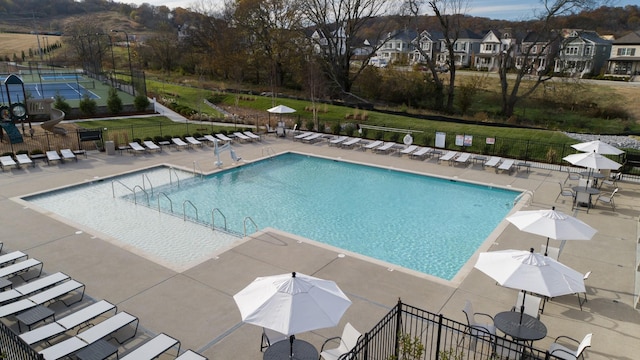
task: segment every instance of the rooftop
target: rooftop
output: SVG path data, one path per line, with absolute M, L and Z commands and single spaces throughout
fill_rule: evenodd
M 273 229 L 264 229 L 244 239 L 237 245 L 185 271 L 176 272 L 120 247 L 117 242 L 69 221 L 35 211 L 16 197 L 160 164 L 168 164 L 190 170 L 195 160 L 204 172 L 216 171 L 212 149 L 204 147 L 178 151 L 174 149 L 144 155 L 92 153 L 76 162 L 47 165 L 40 162 L 34 167 L 6 170 L 1 174 L 0 219 L 5 250 L 20 250 L 42 261 L 46 272 L 60 271 L 85 284 L 87 296 L 115 303 L 120 311 L 126 311 L 140 318 L 140 324 L 147 334 L 165 333 L 182 341 L 182 349 L 192 349 L 212 359 L 260 359 L 260 328 L 243 323 L 232 296 L 257 277 L 294 271 L 336 281 L 353 302 L 338 327 L 297 335 L 319 348 L 326 338 L 339 335 L 345 322 L 350 322 L 361 332 L 369 330 L 401 299 L 405 303 L 464 322 L 463 306 L 466 299 L 472 300 L 476 311 L 494 314 L 511 308 L 516 298 L 516 291 L 498 286 L 492 279 L 473 268 L 477 253 L 452 282 L 395 267 Z M 581 312 L 576 295 L 557 298 L 546 304 L 541 319 L 549 330 L 546 338 L 533 344 L 544 350 L 559 334 L 581 339 L 587 332 L 594 332 L 592 346 L 588 351 L 588 359 L 633 359 L 640 350 L 640 316 L 637 310 L 636 270 L 640 184 L 621 182 L 616 212 L 601 204 L 587 213 L 579 210 L 574 215 L 599 230 L 591 241 L 567 241 L 561 256 L 561 262 L 581 272 L 593 271 L 586 284 L 588 301 Z M 534 193 L 533 200 L 524 204 L 524 210 L 548 209 L 552 207 L 572 215 L 570 200 L 556 199 L 559 181 L 564 181 L 566 173 L 532 167 L 508 175 L 483 168 L 481 164 L 451 165 L 431 159 L 418 161 L 403 157 L 330 147 L 325 141 L 309 144 L 269 136 L 260 142 L 233 145 L 237 154 L 249 162 L 266 154 L 293 151 L 478 182 L 529 190 Z M 547 239 L 522 232 L 504 220 L 478 252 L 505 249 L 538 249 Z M 120 353 L 140 343 L 133 341 L 122 346 Z M 223 155 L 224 167 L 231 166 L 231 159 Z

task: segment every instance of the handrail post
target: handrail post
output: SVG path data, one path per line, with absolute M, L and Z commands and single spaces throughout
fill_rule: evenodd
M 396 359 L 399 359 L 400 351 L 400 338 L 401 334 L 402 318 L 401 320 L 402 314 L 402 303 L 400 297 L 396 306 L 396 322 L 395 341 L 395 345 L 394 354 Z
M 438 360 L 440 356 L 440 348 L 443 323 L 443 316 L 441 312 L 438 316 L 438 328 L 437 332 L 436 349 L 436 360 Z

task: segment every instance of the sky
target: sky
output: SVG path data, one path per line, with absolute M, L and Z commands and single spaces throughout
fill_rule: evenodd
M 541 0 L 469 0 L 470 7 L 467 15 L 482 17 L 494 19 L 519 21 L 531 19 L 534 15 L 536 9 L 541 9 Z M 181 7 L 186 8 L 193 7 L 193 5 L 202 3 L 207 4 L 221 4 L 223 0 L 120 0 L 119 2 L 136 4 L 138 5 L 145 3 L 156 6 L 164 5 L 170 8 Z M 639 0 L 607 0 L 611 6 L 639 5 Z

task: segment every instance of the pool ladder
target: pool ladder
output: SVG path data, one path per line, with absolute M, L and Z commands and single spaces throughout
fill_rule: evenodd
M 147 206 L 150 206 L 150 199 L 149 195 L 145 189 L 141 186 L 137 185 L 132 188 L 130 188 L 125 184 L 118 180 L 112 180 L 111 184 L 112 186 L 112 195 L 114 199 L 116 197 L 115 192 L 115 188 L 114 183 L 118 183 L 131 192 L 133 195 L 134 204 L 137 204 L 137 196 L 136 189 L 140 189 L 145 196 L 147 201 Z

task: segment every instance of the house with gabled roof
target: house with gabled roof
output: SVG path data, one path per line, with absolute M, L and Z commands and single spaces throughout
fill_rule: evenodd
M 423 30 L 417 37 L 412 40 L 414 46 L 414 50 L 409 56 L 409 60 L 410 64 L 422 64 L 428 61 L 425 55 L 434 61 L 441 50 L 440 47 L 443 36 L 442 32 L 435 30 Z M 440 66 L 445 64 L 436 64 Z
M 470 67 L 473 57 L 480 52 L 480 47 L 483 37 L 468 29 L 464 29 L 459 32 L 458 37 L 453 45 L 454 55 L 454 66 L 462 68 L 466 68 Z M 444 37 L 440 41 L 440 48 L 441 50 L 437 57 L 436 62 L 442 64 L 448 63 L 449 52 L 448 53 Z
M 565 73 L 582 77 L 587 74 L 596 75 L 604 70 L 611 53 L 612 41 L 600 37 L 595 31 L 577 30 L 565 30 L 566 36 L 562 41 L 560 50 L 554 66 L 554 72 L 559 73 Z
M 499 68 L 501 60 L 507 52 L 511 53 L 507 59 L 513 58 L 518 49 L 517 39 L 512 32 L 512 29 L 505 29 L 503 30 L 491 30 L 486 33 L 482 39 L 479 52 L 475 54 L 473 66 L 478 70 L 495 71 Z M 507 64 L 508 68 L 513 64 Z
M 613 41 L 610 56 L 608 60 L 608 66 L 607 73 L 617 75 L 627 75 L 629 76 L 640 75 L 640 31 L 633 31 Z
M 387 64 L 409 62 L 410 54 L 413 54 L 414 46 L 412 42 L 416 37 L 416 31 L 407 29 L 393 31 L 382 41 L 383 43 L 376 53 L 376 60 Z
M 552 32 L 548 34 L 544 34 L 534 31 L 529 31 L 521 40 L 518 53 L 515 56 L 515 68 L 519 70 L 525 69 L 527 74 L 538 75 L 544 73 L 553 68 L 555 59 L 557 55 L 560 45 L 560 35 L 556 32 Z

